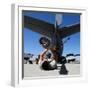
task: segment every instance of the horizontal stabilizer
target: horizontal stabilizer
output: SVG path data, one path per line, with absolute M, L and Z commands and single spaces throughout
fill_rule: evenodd
M 54 25 L 49 23 L 35 18 L 28 16 L 24 16 L 24 27 L 30 29 L 35 32 L 40 33 L 38 34 L 44 35 L 48 37 L 51 37 L 52 33 L 53 35 L 54 29 Z
M 70 25 L 66 27 L 60 28 L 59 30 L 59 34 L 62 39 L 67 37 L 68 36 L 72 35 L 78 32 L 80 32 L 80 23 L 76 24 L 70 26 Z

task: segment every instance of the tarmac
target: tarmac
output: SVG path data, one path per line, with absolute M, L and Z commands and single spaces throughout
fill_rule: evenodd
M 40 69 L 39 65 L 35 64 L 24 64 L 24 77 L 39 77 L 46 76 L 44 77 L 49 76 L 60 76 L 61 74 L 59 72 L 61 68 L 61 66 L 62 65 L 58 64 L 58 69 L 52 70 L 47 71 L 43 70 Z M 75 76 L 80 75 L 80 64 L 76 64 L 72 63 L 71 64 L 67 63 L 66 65 L 65 63 L 66 68 L 68 71 L 67 77 L 68 76 Z

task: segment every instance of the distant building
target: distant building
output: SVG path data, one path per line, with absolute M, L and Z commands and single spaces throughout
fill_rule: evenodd
M 24 64 L 30 63 L 28 64 L 33 64 L 33 60 L 36 59 L 32 57 L 34 57 L 34 54 L 26 53 L 24 53 Z
M 80 54 L 74 54 L 70 53 L 72 54 L 67 54 L 66 57 L 67 63 L 72 63 L 70 62 L 76 63 L 80 63 Z

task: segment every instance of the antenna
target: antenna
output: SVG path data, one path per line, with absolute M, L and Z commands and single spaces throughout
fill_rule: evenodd
M 65 44 L 69 39 L 70 41 L 70 37 L 66 38 L 66 39 L 63 43 Z

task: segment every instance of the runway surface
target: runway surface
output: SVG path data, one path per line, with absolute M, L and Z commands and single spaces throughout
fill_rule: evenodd
M 60 67 L 58 69 L 54 70 L 47 71 L 43 70 L 40 69 L 39 65 L 35 64 L 24 64 L 24 77 L 35 77 L 48 76 L 60 76 L 59 71 L 60 71 Z M 65 65 L 68 71 L 68 75 L 66 76 L 69 76 L 72 75 L 70 76 L 75 75 L 80 75 L 80 64 L 67 64 Z M 58 64 L 58 66 L 62 66 L 59 64 Z

